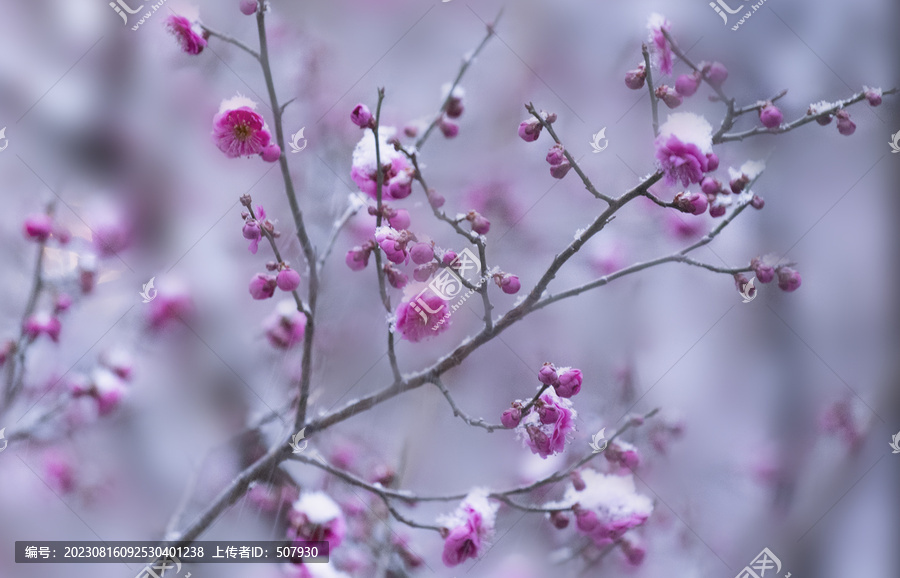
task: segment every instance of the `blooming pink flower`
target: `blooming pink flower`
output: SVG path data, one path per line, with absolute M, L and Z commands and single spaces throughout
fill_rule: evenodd
M 550 455 L 562 452 L 568 439 L 569 434 L 575 430 L 574 423 L 576 413 L 570 400 L 558 396 L 554 390 L 550 389 L 543 393 L 535 404 L 535 408 L 540 411 L 533 411 L 523 418 L 517 428 L 517 432 L 526 445 L 534 453 L 545 459 Z
M 759 119 L 766 128 L 775 128 L 781 125 L 783 119 L 783 115 L 779 109 L 770 102 L 759 110 Z
M 583 378 L 582 372 L 578 369 L 565 367 L 558 370 L 558 381 L 553 385 L 558 396 L 565 398 L 569 398 L 580 392 L 582 386 Z
M 46 334 L 54 342 L 58 342 L 61 329 L 61 323 L 57 317 L 46 312 L 41 312 L 30 315 L 23 323 L 23 330 L 25 334 L 30 340 L 34 340 L 42 334 Z
M 229 158 L 245 157 L 262 154 L 264 149 L 270 144 L 271 135 L 262 116 L 255 111 L 256 103 L 245 97 L 239 95 L 221 102 L 219 110 L 213 121 L 213 130 L 212 134 L 215 145 Z
M 678 94 L 685 97 L 690 97 L 697 92 L 701 79 L 699 73 L 693 72 L 695 73 L 680 75 L 676 81 L 675 88 Z
M 439 518 L 439 522 L 449 529 L 445 539 L 442 560 L 447 567 L 455 567 L 470 558 L 477 558 L 481 553 L 485 542 L 493 533 L 496 514 L 498 507 L 489 502 L 486 491 L 478 489 L 472 491 L 464 500 L 454 514 Z
M 174 15 L 170 15 L 166 20 L 166 24 L 168 29 L 176 38 L 179 42 L 183 51 L 189 54 L 196 55 L 200 53 L 207 46 L 206 33 L 199 25 L 192 24 L 188 19 L 182 16 Z
M 249 291 L 254 300 L 261 300 L 271 298 L 274 294 L 277 284 L 275 276 L 262 274 L 256 274 L 251 280 L 249 286 Z
M 346 532 L 346 525 L 344 516 L 339 507 L 328 495 L 322 492 L 304 492 L 301 496 L 293 505 L 288 517 L 290 524 L 288 531 L 289 538 L 296 540 L 319 541 L 328 541 L 330 549 L 335 549 L 343 542 Z
M 625 83 L 627 87 L 633 90 L 638 90 L 644 87 L 646 75 L 645 67 L 644 63 L 640 63 L 637 68 L 626 72 Z
M 449 325 L 449 307 L 446 301 L 430 291 L 426 291 L 409 301 L 404 301 L 398 306 L 396 323 L 396 327 L 403 339 L 412 342 L 418 342 L 424 339 L 438 334 L 447 329 Z
M 393 147 L 388 141 L 394 136 L 395 130 L 390 127 L 380 127 L 379 132 L 379 149 L 383 179 L 383 185 L 382 192 L 383 198 L 390 198 L 399 199 L 404 198 L 411 193 L 413 170 L 407 158 Z M 360 189 L 374 199 L 377 199 L 377 188 L 376 151 L 374 133 L 370 130 L 366 130 L 361 140 L 357 144 L 352 155 L 351 177 Z
M 285 267 L 276 275 L 276 283 L 279 289 L 289 292 L 295 290 L 299 286 L 301 278 L 299 273 L 291 268 Z
M 361 103 L 356 105 L 351 113 L 351 122 L 361 128 L 372 128 L 374 118 L 367 106 Z
M 266 337 L 273 347 L 286 350 L 291 348 L 302 341 L 305 333 L 306 317 L 302 312 L 298 311 L 296 305 L 293 301 L 286 300 L 277 304 L 275 312 L 264 320 L 263 325 Z
M 647 26 L 650 31 L 650 39 L 657 65 L 662 73 L 668 75 L 672 75 L 673 63 L 673 54 L 668 42 L 664 34 L 670 32 L 671 26 L 669 22 L 660 14 L 655 13 L 650 16 Z
M 23 231 L 27 238 L 41 242 L 45 242 L 50 236 L 53 229 L 53 220 L 49 215 L 41 213 L 32 215 L 26 218 L 23 225 Z
M 709 169 L 709 160 L 706 155 L 711 152 L 712 142 L 712 128 L 705 119 L 692 113 L 677 113 L 671 115 L 661 128 L 660 133 L 656 140 L 656 157 L 665 173 L 666 183 L 672 185 L 679 181 L 685 186 L 694 183 L 698 183 Z

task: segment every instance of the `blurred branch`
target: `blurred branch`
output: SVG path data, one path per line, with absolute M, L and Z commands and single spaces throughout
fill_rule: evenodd
M 452 98 L 453 92 L 472 63 L 493 36 L 495 32 L 495 28 L 504 12 L 502 8 L 497 16 L 491 24 L 487 25 L 487 33 L 471 55 L 464 58 L 461 66 L 452 84 L 448 94 L 435 117 L 426 129 L 423 134 L 415 143 L 415 148 L 420 149 L 423 145 L 439 122 L 446 110 Z
M 217 38 L 227 43 L 234 45 L 243 50 L 253 57 L 258 61 L 260 61 L 260 54 L 242 42 L 228 35 L 216 31 L 200 23 L 201 28 L 210 36 Z
M 648 87 L 651 105 L 652 123 L 653 131 L 655 137 L 659 135 L 658 98 L 655 93 L 655 88 L 653 82 L 649 51 L 646 43 L 642 43 L 642 54 L 645 66 L 645 79 Z
M 540 122 L 543 127 L 553 139 L 555 143 L 563 147 L 563 152 L 566 158 L 581 179 L 588 191 L 597 198 L 601 199 L 612 205 L 613 199 L 599 192 L 594 186 L 573 157 L 562 143 L 552 127 L 552 124 L 545 119 L 542 115 L 537 112 L 532 103 L 525 104 L 526 110 Z

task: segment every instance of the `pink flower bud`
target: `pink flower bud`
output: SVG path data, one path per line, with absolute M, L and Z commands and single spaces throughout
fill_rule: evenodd
M 546 156 L 546 161 L 552 166 L 556 166 L 567 160 L 564 152 L 564 148 L 559 144 L 554 144 L 549 150 Z
M 656 96 L 666 104 L 668 108 L 673 109 L 679 107 L 683 102 L 683 97 L 673 89 L 666 85 L 661 85 L 656 88 L 655 92 Z
M 869 104 L 874 107 L 880 105 L 882 102 L 882 90 L 878 89 L 868 88 L 865 92 L 865 96 Z
M 259 240 L 262 234 L 261 228 L 258 223 L 255 219 L 251 219 L 246 221 L 242 229 L 242 234 L 245 239 L 252 240 Z
M 599 520 L 595 512 L 591 510 L 579 509 L 575 511 L 576 521 L 576 525 L 579 530 L 586 533 L 589 533 L 599 525 Z
M 792 292 L 800 287 L 802 280 L 800 274 L 792 268 L 785 266 L 777 267 L 776 271 L 778 278 L 778 284 L 779 288 L 786 292 Z
M 256 12 L 258 8 L 258 4 L 257 0 L 241 0 L 240 5 L 240 11 L 245 15 L 252 15 Z
M 586 484 L 578 471 L 571 471 L 570 476 L 573 484 L 573 488 L 577 491 L 582 491 L 586 488 Z
M 280 147 L 276 144 L 272 143 L 263 148 L 260 153 L 261 158 L 266 162 L 272 163 L 276 162 L 280 159 L 281 155 L 281 151 Z
M 289 268 L 285 268 L 278 273 L 276 279 L 276 283 L 279 289 L 289 292 L 295 290 L 299 286 L 301 278 L 298 272 Z
M 410 138 L 414 138 L 418 135 L 419 129 L 414 125 L 408 125 L 403 129 L 404 135 Z
M 459 132 L 459 125 L 455 122 L 444 116 L 442 116 L 439 122 L 438 126 L 445 138 L 453 138 L 457 136 Z
M 62 245 L 68 244 L 71 239 L 71 233 L 68 229 L 61 225 L 55 222 L 52 232 L 53 237 Z
M 719 158 L 715 153 L 711 152 L 706 154 L 707 162 L 708 164 L 706 172 L 712 172 L 716 171 L 719 166 Z
M 832 115 L 821 115 L 816 117 L 816 122 L 822 126 L 825 126 L 831 123 L 832 119 Z
M 442 264 L 449 266 L 457 258 L 457 254 L 453 251 L 446 251 L 442 257 Z
M 35 214 L 27 217 L 24 223 L 23 230 L 26 237 L 39 242 L 45 242 L 49 237 L 53 228 L 53 222 L 51 216 L 44 214 Z
M 638 566 L 642 564 L 646 556 L 646 548 L 639 542 L 637 538 L 631 539 L 624 539 L 620 542 L 620 546 L 629 564 L 633 566 Z
M 759 110 L 759 119 L 766 128 L 775 128 L 781 125 L 783 120 L 783 115 L 779 109 L 770 102 Z
M 542 405 L 536 409 L 542 424 L 551 424 L 556 423 L 560 415 L 559 409 L 553 405 Z
M 509 429 L 512 429 L 518 426 L 522 417 L 520 408 L 513 407 L 504 411 L 501 415 L 501 422 L 503 426 Z
M 433 246 L 429 243 L 417 243 L 410 251 L 410 256 L 413 262 L 419 265 L 425 264 L 434 260 L 434 253 Z
M 627 87 L 633 90 L 638 90 L 644 87 L 646 75 L 644 64 L 639 64 L 637 68 L 626 72 L 625 79 L 625 83 Z
M 724 65 L 718 62 L 714 62 L 706 67 L 704 67 L 704 71 L 707 82 L 712 86 L 718 88 L 724 83 L 728 76 L 728 70 Z
M 714 195 L 720 191 L 721 187 L 721 183 L 717 180 L 711 177 L 705 177 L 701 182 L 701 189 L 705 194 L 710 195 Z
M 680 75 L 676 81 L 675 89 L 678 94 L 684 97 L 689 97 L 695 94 L 698 89 L 700 82 L 700 77 L 697 73 L 687 74 Z
M 751 199 L 750 204 L 755 210 L 760 210 L 764 207 L 765 203 L 764 199 L 757 195 L 753 195 Z
M 408 281 L 408 276 L 404 273 L 395 268 L 389 263 L 384 266 L 384 270 L 388 283 L 393 287 L 397 289 L 401 289 L 407 285 Z
M 750 265 L 757 279 L 762 283 L 769 283 L 775 278 L 775 268 L 765 263 L 761 258 L 756 257 L 751 260 Z
M 554 385 L 557 395 L 564 398 L 569 398 L 579 393 L 581 389 L 583 380 L 582 372 L 578 369 L 571 368 L 567 368 L 560 371 L 558 375 L 558 382 Z
M 412 191 L 412 181 L 413 179 L 411 171 L 403 170 L 389 180 L 387 184 L 387 192 L 390 197 L 396 199 L 402 199 L 408 197 Z
M 23 324 L 23 331 L 27 337 L 32 341 L 42 334 L 46 334 L 54 342 L 58 342 L 61 329 L 61 323 L 57 317 L 44 312 L 33 314 L 26 319 Z
M 471 211 L 467 214 L 466 219 L 469 220 L 473 231 L 480 235 L 486 235 L 490 229 L 490 221 L 476 211 Z
M 67 311 L 71 306 L 73 302 L 72 297 L 65 293 L 61 293 L 56 296 L 54 304 L 54 312 L 57 314 Z
M 275 312 L 264 320 L 263 327 L 269 343 L 274 347 L 286 350 L 301 342 L 305 334 L 306 317 L 302 312 L 298 311 L 295 302 L 290 300 L 286 300 L 277 304 Z
M 551 522 L 555 528 L 560 529 L 564 529 L 569 526 L 570 521 L 569 517 L 563 512 L 559 511 L 553 511 L 549 517 Z
M 397 209 L 392 216 L 388 217 L 388 222 L 392 228 L 399 230 L 408 229 L 411 223 L 409 213 L 406 209 Z
M 733 275 L 735 286 L 738 292 L 743 293 L 749 281 L 748 277 L 743 273 L 737 273 Z M 755 287 L 750 290 L 749 294 L 750 298 L 754 296 L 756 292 L 756 288 Z
M 413 276 L 416 281 L 423 282 L 429 279 L 438 268 L 438 264 L 432 261 L 432 262 L 421 265 L 415 268 L 413 272 Z
M 364 104 L 360 103 L 353 110 L 351 114 L 351 121 L 360 128 L 366 128 L 370 126 L 374 119 L 368 107 Z
M 709 207 L 709 212 L 710 216 L 716 218 L 724 216 L 727 208 L 725 204 L 719 203 L 712 203 Z
M 460 117 L 464 111 L 464 107 L 462 103 L 462 99 L 455 97 L 451 97 L 448 103 L 445 113 L 448 118 L 455 119 Z
M 745 175 L 742 174 L 740 178 L 732 179 L 730 182 L 730 190 L 735 194 L 740 194 L 744 189 L 749 182 L 749 178 Z
M 79 285 L 83 294 L 88 294 L 92 292 L 96 282 L 96 258 L 92 255 L 79 256 L 78 272 L 79 270 Z
M 349 250 L 346 256 L 345 261 L 349 268 L 354 271 L 359 271 L 363 269 L 367 266 L 371 250 L 361 247 L 354 247 L 353 249 Z
M 845 136 L 850 136 L 856 131 L 856 125 L 850 119 L 850 115 L 845 110 L 841 109 L 834 114 L 837 118 L 837 126 L 839 133 Z
M 538 380 L 545 385 L 554 385 L 558 383 L 558 375 L 555 367 L 550 363 L 545 363 L 539 371 L 538 376 Z
M 705 193 L 687 192 L 681 192 L 676 195 L 674 199 L 675 206 L 682 212 L 698 215 L 703 214 L 706 210 L 708 206 L 708 200 Z
M 0 344 L 0 367 L 2 367 L 5 363 L 11 354 L 15 352 L 16 346 L 16 342 L 10 339 Z
M 560 179 L 564 178 L 571 168 L 571 164 L 569 162 L 567 158 L 564 161 L 557 165 L 551 166 L 550 171 L 551 176 L 555 178 Z
M 520 123 L 518 131 L 518 135 L 526 142 L 532 142 L 537 140 L 543 127 L 541 123 L 536 118 L 531 118 Z
M 433 208 L 438 209 L 442 207 L 445 203 L 445 198 L 441 195 L 437 193 L 433 190 L 428 190 L 427 196 L 429 203 Z
M 519 279 L 516 275 L 505 274 L 499 274 L 494 276 L 494 280 L 503 292 L 507 294 L 516 294 L 521 288 L 521 284 Z
M 260 300 L 271 298 L 274 294 L 275 289 L 277 286 L 276 278 L 271 275 L 257 274 L 251 280 L 249 287 L 249 291 L 253 299 Z

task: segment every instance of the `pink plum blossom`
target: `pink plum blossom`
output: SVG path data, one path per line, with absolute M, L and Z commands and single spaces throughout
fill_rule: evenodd
M 257 11 L 258 7 L 258 0 L 241 0 L 239 8 L 241 12 L 245 15 L 253 15 Z
M 396 328 L 401 334 L 402 339 L 412 342 L 417 342 L 440 333 L 448 328 L 450 323 L 448 303 L 443 299 L 429 290 L 413 298 L 409 301 L 404 301 L 398 306 L 396 322 Z
M 625 79 L 625 83 L 627 87 L 633 90 L 638 90 L 643 88 L 645 83 L 646 73 L 644 64 L 640 63 L 637 68 L 626 72 Z
M 398 199 L 404 198 L 410 194 L 413 170 L 406 157 L 388 142 L 394 135 L 395 129 L 388 127 L 380 127 L 379 132 L 379 151 L 383 178 L 382 197 Z M 377 199 L 377 187 L 376 152 L 374 132 L 366 129 L 362 138 L 357 144 L 352 156 L 351 177 L 361 191 L 373 198 Z
M 180 45 L 183 52 L 197 56 L 207 46 L 206 33 L 198 24 L 193 23 L 185 17 L 172 14 L 166 20 L 166 25 L 170 33 L 174 34 Z
M 883 92 L 881 88 L 872 88 L 865 86 L 863 88 L 865 97 L 870 105 L 874 107 L 880 105 L 882 101 Z
M 247 157 L 261 154 L 271 141 L 271 135 L 262 116 L 255 111 L 256 103 L 245 97 L 238 95 L 230 99 L 223 100 L 217 114 L 213 120 L 213 140 L 217 147 L 229 158 Z
M 242 234 L 245 239 L 250 240 L 249 251 L 253 254 L 257 254 L 259 243 L 262 237 L 262 231 L 258 222 L 254 219 L 248 219 L 245 223 L 242 229 Z
M 477 489 L 470 492 L 453 514 L 440 517 L 437 521 L 448 530 L 446 535 L 442 558 L 443 563 L 448 567 L 453 567 L 463 563 L 470 558 L 476 558 L 481 555 L 486 542 L 493 533 L 498 506 L 489 502 L 487 490 Z
M 479 235 L 486 235 L 490 229 L 490 221 L 478 212 L 474 211 L 470 211 L 466 216 L 466 218 L 471 224 L 472 231 Z
M 49 215 L 41 213 L 28 216 L 25 220 L 23 226 L 23 232 L 27 238 L 40 242 L 44 242 L 48 240 L 53 229 L 53 220 Z
M 516 294 L 521 288 L 521 283 L 518 276 L 505 273 L 499 273 L 492 276 L 494 281 L 503 292 L 507 294 Z
M 648 20 L 647 26 L 650 31 L 650 40 L 656 63 L 663 74 L 668 75 L 672 75 L 673 65 L 673 53 L 664 33 L 669 33 L 671 29 L 671 25 L 661 14 L 653 13 Z
M 373 241 L 368 241 L 360 246 L 355 247 L 349 250 L 346 256 L 345 261 L 349 268 L 354 271 L 358 271 L 363 269 L 367 266 L 372 250 L 374 250 L 376 246 Z
M 534 453 L 545 459 L 564 450 L 569 435 L 575 430 L 574 421 L 577 414 L 570 400 L 558 396 L 554 390 L 550 389 L 541 395 L 535 404 L 535 408 L 541 411 L 533 411 L 523 418 L 516 429 L 520 438 L 524 440 L 526 446 Z M 554 416 L 551 422 L 547 416 Z
M 295 540 L 318 541 L 328 541 L 331 552 L 343 542 L 346 532 L 346 524 L 344 516 L 339 506 L 333 499 L 323 492 L 303 492 L 299 499 L 293 504 L 288 516 L 290 525 L 288 529 L 288 537 Z
M 675 113 L 670 116 L 660 129 L 660 134 L 656 141 L 656 157 L 665 173 L 666 184 L 672 185 L 679 181 L 685 186 L 700 182 L 704 173 L 709 170 L 709 160 L 706 155 L 712 152 L 712 128 L 704 118 L 692 113 Z
M 769 283 L 775 278 L 775 268 L 764 259 L 759 257 L 755 257 L 751 261 L 750 265 L 757 279 L 762 283 Z
M 701 68 L 704 76 L 708 83 L 714 87 L 718 88 L 723 84 L 728 77 L 728 70 L 722 63 L 716 62 L 711 63 L 704 63 Z
M 459 125 L 445 116 L 442 116 L 438 124 L 438 126 L 445 138 L 453 138 L 457 136 L 459 132 Z
M 518 130 L 518 135 L 526 142 L 532 142 L 537 140 L 543 127 L 542 123 L 538 120 L 532 117 L 520 123 Z
M 298 310 L 295 302 L 286 300 L 279 303 L 272 315 L 266 318 L 263 323 L 265 334 L 269 342 L 273 347 L 286 350 L 291 348 L 302 341 L 305 333 L 306 321 L 306 316 Z
M 397 210 L 391 209 L 390 213 L 387 217 L 388 222 L 391 227 L 397 230 L 409 229 L 411 222 L 409 212 L 405 209 L 399 209 Z
M 766 128 L 775 128 L 781 125 L 783 119 L 783 115 L 779 109 L 771 103 L 768 103 L 759 110 L 759 119 Z
M 681 192 L 676 195 L 673 202 L 679 210 L 685 213 L 689 213 L 695 215 L 699 215 L 704 213 L 708 206 L 708 201 L 707 194 L 694 192 Z
M 697 92 L 701 79 L 698 73 L 695 72 L 691 74 L 681 74 L 676 81 L 675 88 L 678 94 L 685 97 L 690 97 Z
M 275 290 L 277 286 L 276 277 L 272 275 L 260 274 L 256 274 L 251 280 L 249 286 L 249 291 L 254 300 L 262 300 L 270 298 L 274 295 Z
M 172 321 L 178 320 L 191 314 L 194 309 L 193 301 L 186 287 L 177 282 L 167 281 L 159 286 L 157 295 L 148 306 L 149 310 L 148 317 L 151 328 L 157 330 L 161 329 Z
M 351 113 L 351 122 L 361 128 L 372 128 L 374 123 L 374 118 L 369 109 L 365 104 L 360 103 L 356 105 Z
M 553 386 L 558 396 L 565 398 L 569 398 L 580 392 L 583 381 L 583 377 L 582 372 L 578 369 L 568 367 L 564 367 L 557 370 L 558 377 L 557 381 Z
M 382 248 L 389 261 L 396 264 L 406 263 L 410 257 L 407 248 L 415 239 L 408 231 L 398 231 L 390 227 L 383 226 L 376 229 L 375 236 L 376 243 Z
M 627 442 L 617 440 L 609 444 L 603 455 L 610 462 L 619 466 L 630 470 L 634 470 L 640 465 L 641 459 L 637 447 Z
M 802 280 L 800 274 L 795 270 L 787 266 L 781 266 L 775 269 L 778 279 L 778 284 L 779 288 L 786 292 L 792 292 L 796 290 L 800 287 Z
M 664 102 L 668 108 L 673 109 L 679 107 L 683 102 L 683 96 L 674 89 L 666 85 L 660 85 L 655 90 L 656 97 Z
M 840 109 L 834 114 L 837 119 L 837 129 L 841 135 L 848 136 L 852 135 L 856 129 L 856 125 L 850 118 L 849 113 L 842 109 Z
M 521 404 L 515 402 L 512 407 L 504 411 L 501 415 L 501 424 L 507 428 L 512 429 L 519 425 L 522 415 L 521 408 Z
M 33 341 L 42 334 L 46 334 L 53 342 L 58 342 L 62 326 L 58 317 L 47 312 L 38 312 L 28 317 L 23 324 L 23 331 L 28 338 Z

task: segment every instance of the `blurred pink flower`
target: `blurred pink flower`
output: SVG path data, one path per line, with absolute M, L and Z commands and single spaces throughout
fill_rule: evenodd
M 293 504 L 288 516 L 290 524 L 288 531 L 288 537 L 295 540 L 318 541 L 328 541 L 331 551 L 341 545 L 346 533 L 346 525 L 343 513 L 337 503 L 326 494 L 322 492 L 304 492 L 298 500 Z
M 182 16 L 172 14 L 166 20 L 166 25 L 168 29 L 176 38 L 179 42 L 182 50 L 186 53 L 194 55 L 200 54 L 207 45 L 206 34 L 199 25 L 192 24 L 190 20 Z
M 28 317 L 23 324 L 23 330 L 30 340 L 34 340 L 42 334 L 46 334 L 53 342 L 58 342 L 61 329 L 61 323 L 57 317 L 47 312 L 38 312 Z
M 583 469 L 580 473 L 584 488 L 580 491 L 571 485 L 560 502 L 550 503 L 546 507 L 573 507 L 576 518 L 576 528 L 599 546 L 605 546 L 620 538 L 629 530 L 645 523 L 653 510 L 653 502 L 646 496 L 637 494 L 632 474 L 622 476 L 599 473 L 591 469 Z
M 452 515 L 439 517 L 438 522 L 449 530 L 445 538 L 442 560 L 447 567 L 455 567 L 470 558 L 476 558 L 481 554 L 485 542 L 493 533 L 497 509 L 497 505 L 491 504 L 485 490 L 477 489 L 469 493 L 458 508 Z
M 450 311 L 447 302 L 430 291 L 427 291 L 415 297 L 410 301 L 404 301 L 398 306 L 396 323 L 396 327 L 403 339 L 412 342 L 418 342 L 428 337 L 435 336 L 449 328 L 449 317 L 444 317 Z
M 156 298 L 149 303 L 148 317 L 151 328 L 155 330 L 160 330 L 171 322 L 190 315 L 194 308 L 192 299 L 186 288 L 178 283 L 174 282 L 165 282 L 160 285 Z
M 262 116 L 255 111 L 256 103 L 245 97 L 238 95 L 222 102 L 218 112 L 213 121 L 213 130 L 212 134 L 215 145 L 229 158 L 235 158 L 262 154 L 263 150 L 270 144 L 271 135 Z
M 298 310 L 295 303 L 286 299 L 278 304 L 274 313 L 265 319 L 263 325 L 266 336 L 271 345 L 280 349 L 289 349 L 303 340 L 306 323 L 306 316 Z
M 395 134 L 395 129 L 388 127 L 381 127 L 379 131 L 379 151 L 383 176 L 382 197 L 386 198 L 403 199 L 411 193 L 411 187 L 413 171 L 406 157 L 387 142 Z M 357 144 L 352 156 L 351 177 L 361 191 L 373 198 L 377 198 L 377 190 L 376 151 L 374 133 L 370 130 L 365 130 L 362 138 Z
M 650 40 L 657 65 L 662 73 L 668 75 L 672 75 L 673 65 L 673 56 L 671 48 L 663 32 L 669 33 L 671 29 L 671 24 L 661 15 L 657 13 L 652 13 L 649 19 L 647 26 L 650 31 Z
M 53 228 L 53 219 L 47 214 L 40 213 L 28 216 L 25 220 L 23 226 L 23 231 L 27 238 L 40 242 L 44 242 L 49 238 Z
M 559 397 L 552 388 L 543 393 L 535 404 L 535 409 L 523 418 L 517 427 L 517 433 L 531 451 L 544 459 L 551 455 L 562 452 L 565 448 L 569 434 L 575 430 L 574 421 L 577 415 L 570 400 Z
M 56 450 L 50 450 L 43 455 L 43 467 L 48 485 L 56 492 L 62 494 L 68 494 L 74 491 L 76 486 L 75 472 L 70 459 L 60 451 Z

